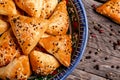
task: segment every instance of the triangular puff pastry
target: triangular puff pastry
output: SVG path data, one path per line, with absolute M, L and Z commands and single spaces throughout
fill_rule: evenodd
M 60 66 L 59 62 L 56 60 L 57 59 L 52 56 L 53 55 L 48 54 L 35 50 L 31 52 L 30 55 L 30 61 L 32 69 L 36 74 L 41 75 L 46 75 L 51 74 L 54 70 Z
M 10 63 L 15 57 L 19 57 L 21 52 L 21 51 L 18 45 L 16 45 L 15 40 L 16 40 L 11 29 L 8 30 L 8 31 L 3 34 L 0 38 L 0 67 L 3 66 L 4 66 Z
M 15 5 L 13 1 L 14 0 L 0 0 L 0 14 L 5 15 L 12 15 L 17 13 Z
M 53 12 L 58 3 L 58 0 L 43 0 L 43 5 L 41 15 L 40 17 L 45 18 L 49 18 L 49 17 Z
M 42 38 L 40 39 L 39 44 L 51 54 L 55 56 L 59 61 L 60 63 L 67 67 L 70 65 L 71 59 L 72 46 L 71 41 L 71 36 L 69 35 L 63 35 L 59 36 L 53 36 Z
M 18 7 L 25 11 L 27 13 L 31 16 L 38 17 L 40 17 L 41 12 L 43 3 L 44 0 L 14 0 Z
M 48 29 L 47 28 L 46 32 L 53 35 L 59 35 L 66 34 L 67 30 L 68 32 L 69 23 L 69 19 L 67 11 L 66 2 L 65 0 L 64 0 L 60 2 L 55 9 L 54 13 L 52 15 L 49 19 L 50 23 Z
M 110 18 L 112 18 L 110 19 L 119 24 L 120 24 L 120 0 L 109 0 L 109 1 L 102 5 L 96 8 L 96 11 L 101 14 Z
M 28 78 L 31 74 L 30 66 L 28 56 L 20 56 L 19 58 L 15 58 L 12 62 L 7 65 L 8 66 L 2 67 L 0 69 L 0 78 L 3 80 L 27 80 Z
M 38 42 L 40 38 L 44 33 L 47 28 L 47 22 L 46 20 L 42 20 L 35 18 L 28 17 L 19 15 L 15 15 L 10 18 L 10 23 L 12 27 L 13 32 L 17 39 L 19 44 L 20 44 L 21 47 L 23 52 L 24 52 L 25 55 L 29 54 L 31 50 L 35 47 Z

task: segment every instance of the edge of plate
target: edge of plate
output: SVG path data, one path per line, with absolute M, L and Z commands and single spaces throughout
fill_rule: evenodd
M 83 55 L 87 44 L 88 36 L 88 22 L 86 12 L 84 6 L 84 5 L 81 0 L 77 0 L 80 2 L 78 2 L 80 7 L 83 9 L 81 10 L 83 14 L 84 20 L 83 20 L 85 23 L 81 25 L 84 25 L 84 27 L 83 40 L 81 45 L 81 49 L 79 50 L 81 54 L 80 55 L 76 61 L 75 65 L 73 65 L 73 66 L 70 70 L 65 73 L 67 74 L 63 76 L 60 80 L 64 80 L 76 67 L 82 58 Z

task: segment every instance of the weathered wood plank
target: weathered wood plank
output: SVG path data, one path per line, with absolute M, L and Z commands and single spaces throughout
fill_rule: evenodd
M 107 80 L 105 78 L 101 77 L 95 75 L 81 70 L 75 69 L 73 72 L 66 80 Z
M 69 80 L 102 80 L 120 80 L 120 49 L 117 49 L 115 44 L 117 44 L 117 41 L 120 40 L 120 25 L 117 24 L 113 22 L 107 18 L 99 14 L 94 11 L 92 6 L 93 4 L 97 6 L 103 4 L 93 0 L 82 0 L 85 6 L 85 7 L 87 14 L 89 26 L 89 38 L 86 50 L 84 55 L 80 63 L 70 76 L 66 79 Z M 102 30 L 104 31 L 101 34 L 98 29 L 98 28 Z

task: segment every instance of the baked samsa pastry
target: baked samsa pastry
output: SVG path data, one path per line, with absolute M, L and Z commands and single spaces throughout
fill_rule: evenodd
M 15 41 L 16 40 L 11 29 L 8 30 L 8 31 L 3 34 L 0 38 L 0 67 L 3 66 L 4 66 L 10 63 L 15 57 L 19 57 L 21 52 L 21 51 L 19 47 Z
M 0 14 L 5 15 L 10 15 L 17 14 L 16 7 L 13 1 L 14 0 L 0 0 Z
M 119 24 L 120 24 L 120 0 L 109 0 L 109 1 L 102 5 L 96 8 L 96 11 L 101 14 L 110 18 L 112 18 L 110 19 Z
M 2 67 L 0 69 L 0 78 L 4 80 L 27 80 L 27 79 L 31 74 L 30 66 L 28 56 L 22 56 L 24 55 L 20 56 L 19 58 L 15 58 L 12 62 L 7 65 L 8 66 Z
M 64 0 L 60 2 L 55 9 L 54 13 L 52 15 L 49 19 L 50 23 L 48 28 L 47 28 L 46 32 L 53 35 L 61 35 L 66 34 L 67 30 L 68 32 L 69 23 L 69 19 L 66 5 L 66 1 Z
M 57 59 L 52 56 L 53 55 L 48 54 L 35 50 L 31 52 L 30 55 L 30 61 L 33 72 L 34 72 L 39 75 L 46 75 L 51 74 L 54 70 L 60 66 L 59 62 L 56 60 Z
M 12 29 L 14 33 L 14 34 L 16 37 L 18 41 L 18 42 L 20 45 L 24 54 L 27 55 L 29 54 L 31 50 L 35 47 L 38 42 L 40 38 L 44 33 L 47 28 L 47 21 L 45 20 L 34 18 L 23 16 L 19 15 L 15 15 L 11 17 L 10 18 L 10 23 L 12 27 Z
M 42 38 L 39 40 L 39 44 L 45 49 L 47 50 L 45 51 L 49 51 L 48 52 L 56 57 L 60 63 L 67 67 L 70 66 L 71 58 L 72 47 L 71 40 L 71 36 L 69 35 L 63 35 L 59 36 L 52 36 L 44 38 Z
M 40 17 L 45 18 L 49 18 L 53 12 L 56 7 L 58 3 L 58 0 L 43 0 L 43 5 L 41 15 Z
M 9 24 L 3 20 L 1 18 L 0 21 L 0 34 L 4 33 L 7 29 L 8 31 L 9 25 Z
M 41 11 L 42 10 L 43 0 L 14 0 L 18 7 L 25 11 L 27 13 L 31 16 L 36 17 L 40 17 Z

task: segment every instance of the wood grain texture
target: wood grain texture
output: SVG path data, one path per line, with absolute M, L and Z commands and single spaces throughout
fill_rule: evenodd
M 82 1 L 84 4 L 86 11 L 88 20 L 89 28 L 89 37 L 87 47 L 85 52 L 83 56 L 81 61 L 74 71 L 68 76 L 66 80 L 120 80 L 120 43 L 119 45 L 120 37 L 120 25 L 117 24 L 105 17 L 97 13 L 93 10 L 94 5 L 95 7 L 100 5 L 104 3 L 101 3 L 94 0 L 82 0 Z

